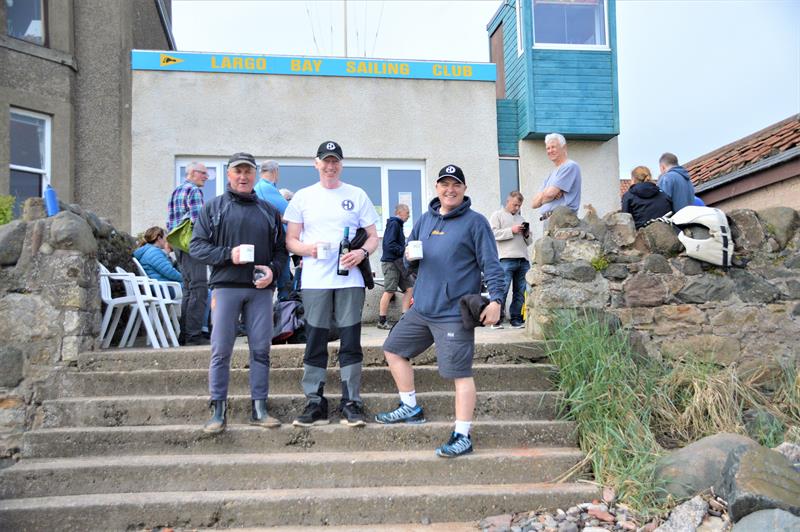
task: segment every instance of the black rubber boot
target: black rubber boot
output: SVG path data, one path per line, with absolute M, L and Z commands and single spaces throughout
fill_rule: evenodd
M 269 415 L 267 409 L 267 404 L 266 400 L 252 400 L 252 413 L 250 421 L 250 424 L 268 428 L 275 428 L 280 426 L 281 422 L 277 419 Z
M 212 417 L 206 423 L 203 428 L 203 432 L 213 434 L 221 433 L 224 429 L 226 425 L 227 401 L 225 400 L 209 400 L 209 406 L 212 410 Z

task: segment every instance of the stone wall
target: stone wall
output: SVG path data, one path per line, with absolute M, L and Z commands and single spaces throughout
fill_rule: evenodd
M 117 231 L 107 222 L 75 205 L 62 205 L 62 212 L 52 217 L 46 217 L 42 198 L 31 198 L 26 201 L 23 217 L 0 227 L 0 460 L 12 457 L 18 448 L 22 432 L 32 425 L 40 387 L 45 385 L 54 371 L 76 361 L 78 353 L 94 348 L 100 325 L 100 299 L 97 266 L 98 258 L 110 267 L 120 265 L 131 271 L 130 259 L 133 242 L 129 235 Z
M 687 257 L 671 225 L 657 222 L 636 231 L 630 214 L 612 213 L 600 219 L 592 211 L 582 220 L 566 209 L 560 209 L 551 219 L 545 235 L 534 243 L 533 265 L 528 274 L 528 332 L 541 338 L 556 309 L 589 308 L 612 314 L 631 329 L 637 347 L 656 357 L 677 357 L 691 353 L 724 365 L 737 362 L 762 366 L 766 357 L 781 363 L 798 363 L 800 346 L 800 215 L 791 208 L 776 207 L 757 211 L 742 209 L 728 213 L 735 245 L 734 266 L 726 269 Z

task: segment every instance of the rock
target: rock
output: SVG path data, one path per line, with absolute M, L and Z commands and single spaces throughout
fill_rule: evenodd
M 734 284 L 734 289 L 736 294 L 743 302 L 754 303 L 770 303 L 776 300 L 780 297 L 780 290 L 762 278 L 745 270 L 735 269 L 731 269 L 729 273 L 730 277 Z
M 708 504 L 700 496 L 695 496 L 690 500 L 680 505 L 673 509 L 666 523 L 658 527 L 655 532 L 694 532 L 698 526 L 702 523 L 708 509 Z
M 24 363 L 28 365 L 46 365 L 56 361 L 60 352 L 61 334 L 60 313 L 41 297 L 34 294 L 8 294 L 0 299 L 0 336 L 5 346 L 14 346 L 22 352 Z M 32 328 L 30 324 L 38 324 Z
M 79 251 L 84 254 L 91 255 L 96 254 L 98 247 L 91 228 L 82 218 L 70 212 L 66 211 L 60 213 L 54 217 L 50 230 L 50 243 L 57 249 L 61 249 Z
M 791 462 L 794 464 L 800 464 L 800 445 L 795 443 L 787 442 L 783 442 L 783 443 L 774 448 L 773 450 L 785 456 Z
M 602 308 L 606 305 L 609 297 L 608 282 L 605 278 L 598 276 L 597 282 L 589 283 L 580 282 L 567 279 L 561 279 L 557 282 L 547 284 L 532 292 L 529 296 L 530 306 L 546 308 L 577 308 L 581 307 Z
M 800 217 L 796 211 L 788 207 L 771 207 L 757 211 L 757 215 L 763 223 L 767 233 L 775 239 L 782 250 L 791 239 L 795 232 L 800 225 Z
M 723 469 L 732 451 L 741 448 L 749 448 L 758 447 L 758 444 L 749 438 L 736 434 L 721 433 L 703 438 L 681 449 L 676 450 L 660 458 L 657 464 L 655 475 L 656 481 L 660 483 L 664 489 L 676 499 L 685 499 L 713 486 L 716 492 L 720 493 L 723 480 Z
M 615 280 L 622 280 L 628 277 L 628 268 L 624 264 L 620 264 L 612 263 L 605 269 L 601 272 L 604 277 L 608 279 Z
M 654 333 L 659 336 L 665 336 L 674 335 L 683 336 L 687 334 L 699 334 L 701 330 L 700 326 L 706 323 L 706 316 L 704 312 L 693 305 L 665 305 L 654 309 L 653 317 L 654 321 Z
M 749 514 L 761 510 L 778 508 L 800 516 L 800 473 L 794 470 L 791 463 L 785 456 L 760 446 L 737 448 L 731 452 L 723 470 L 722 488 L 719 492 L 720 496 L 728 502 L 729 514 L 734 522 Z
M 731 337 L 724 337 L 711 334 L 697 334 L 686 338 L 676 339 L 661 344 L 662 355 L 668 358 L 677 359 L 690 355 L 704 361 L 724 367 L 728 367 L 739 360 L 741 352 L 741 345 L 738 339 Z
M 552 238 L 548 236 L 544 236 L 534 243 L 533 260 L 536 264 L 542 265 L 555 264 L 558 260 L 558 255 L 556 241 Z M 563 247 L 563 242 L 562 244 L 558 247 Z
M 643 262 L 643 267 L 644 271 L 652 273 L 660 273 L 671 274 L 672 270 L 668 261 L 664 256 L 657 254 L 651 254 L 646 256 Z
M 567 240 L 563 249 L 559 255 L 560 262 L 573 262 L 578 260 L 591 261 L 602 254 L 602 245 L 596 241 L 580 240 Z
M 800 531 L 800 517 L 780 509 L 770 509 L 757 511 L 745 516 L 734 525 L 732 532 L 757 532 L 776 531 L 795 532 Z
M 602 497 L 603 501 L 607 504 L 611 504 L 615 501 L 616 497 L 616 492 L 612 487 L 608 486 L 604 486 L 602 492 Z
M 633 219 L 629 213 L 615 212 L 605 215 L 602 220 L 606 228 L 606 239 L 611 240 L 616 246 L 621 247 L 627 246 L 634 243 L 637 233 Z
M 647 274 L 637 274 L 625 281 L 623 285 L 624 298 L 626 306 L 631 307 L 646 307 L 663 305 L 670 296 L 669 285 L 659 276 Z
M 23 375 L 24 366 L 23 355 L 21 351 L 12 345 L 7 345 L 0 345 L 0 388 L 14 388 L 22 381 L 24 374 Z
M 684 303 L 705 303 L 711 301 L 721 301 L 726 300 L 734 293 L 734 283 L 730 278 L 718 275 L 709 274 L 705 274 L 700 276 L 694 276 L 687 281 L 683 288 L 674 296 L 680 301 Z
M 31 197 L 26 199 L 23 205 L 23 209 L 22 220 L 28 222 L 40 219 L 45 219 L 47 215 L 43 198 L 37 197 Z
M 640 229 L 633 245 L 637 249 L 643 252 L 656 253 L 666 256 L 674 256 L 681 252 L 684 248 L 682 244 L 678 239 L 673 227 L 669 224 L 661 222 L 655 222 Z
M 736 209 L 727 214 L 730 223 L 731 231 L 735 246 L 735 249 L 745 253 L 751 253 L 761 250 L 766 241 L 764 228 L 755 211 L 748 209 Z
M 565 521 L 560 523 L 558 528 L 558 532 L 579 532 L 578 526 L 574 523 L 569 521 Z
M 615 522 L 615 517 L 608 512 L 607 511 L 603 511 L 599 509 L 592 508 L 588 510 L 589 517 L 590 516 L 604 522 L 612 523 Z
M 543 266 L 542 271 L 552 275 L 581 282 L 589 282 L 595 279 L 597 272 L 589 262 L 584 260 L 579 260 L 572 262 L 559 264 L 555 266 Z
M 690 257 L 681 256 L 672 259 L 671 262 L 672 266 L 679 272 L 688 276 L 700 275 L 703 271 L 701 262 Z
M 745 410 L 742 414 L 742 416 L 747 434 L 756 441 L 760 436 L 769 432 L 772 427 L 783 426 L 776 416 L 766 410 L 756 408 Z
M 580 221 L 577 216 L 571 209 L 565 206 L 560 206 L 552 211 L 552 214 L 548 220 L 548 230 L 553 231 L 560 228 L 568 228 L 577 227 L 580 225 Z
M 701 524 L 697 527 L 696 532 L 727 532 L 728 528 L 728 522 L 720 517 L 710 515 L 706 515 Z
M 500 530 L 509 529 L 513 518 L 513 514 L 501 514 L 503 515 L 498 515 L 487 517 L 480 522 L 479 527 L 483 529 Z
M 27 225 L 23 220 L 13 220 L 10 223 L 0 226 L 0 266 L 7 266 L 16 264 L 21 254 L 25 237 Z
M 638 527 L 637 526 L 634 522 L 628 521 L 619 521 L 617 524 L 619 528 L 623 530 L 636 531 Z
M 96 238 L 104 238 L 108 237 L 113 229 L 111 225 L 103 221 L 93 212 L 85 210 L 81 216 L 90 226 Z
M 793 269 L 800 269 L 800 254 L 795 254 L 785 260 L 784 265 L 786 268 Z

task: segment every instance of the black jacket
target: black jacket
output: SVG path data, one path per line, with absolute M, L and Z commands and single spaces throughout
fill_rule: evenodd
M 387 220 L 384 232 L 382 247 L 382 253 L 381 262 L 393 262 L 398 259 L 402 259 L 404 255 L 405 245 L 405 236 L 403 232 L 403 222 L 399 217 L 393 216 Z
M 622 202 L 622 212 L 630 213 L 633 217 L 636 229 L 639 229 L 649 221 L 663 216 L 672 210 L 672 205 L 668 196 L 659 189 L 657 185 L 651 182 L 636 183 L 623 195 Z
M 269 266 L 273 272 L 273 287 L 287 263 L 288 255 L 285 244 L 285 236 L 279 211 L 270 204 L 258 198 L 255 193 L 244 195 L 229 190 L 205 204 L 197 221 L 194 226 L 190 247 L 190 255 L 204 263 L 212 266 L 212 271 L 209 281 L 210 287 L 244 287 L 253 288 L 253 264 Z M 231 261 L 231 249 L 241 244 L 253 244 L 255 249 L 255 263 L 235 264 Z

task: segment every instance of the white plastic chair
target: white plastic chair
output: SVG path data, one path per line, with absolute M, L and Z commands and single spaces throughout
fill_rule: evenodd
M 157 283 L 160 290 L 160 295 L 167 307 L 174 331 L 178 336 L 180 333 L 180 323 L 179 318 L 181 310 L 182 297 L 182 288 L 181 283 L 173 281 L 163 281 L 150 278 L 139 261 L 134 256 L 132 260 L 138 271 L 140 276 L 149 278 L 153 281 Z
M 126 275 L 131 278 L 132 284 L 126 284 L 126 291 L 131 290 L 139 292 L 149 310 L 148 314 L 163 347 L 167 347 L 171 342 L 174 347 L 179 345 L 165 301 L 161 296 L 161 289 L 157 281 L 145 276 L 137 276 L 117 266 L 116 272 L 121 275 Z M 127 343 L 128 347 L 132 346 L 138 332 L 140 322 L 145 320 L 140 316 L 141 320 L 136 320 L 131 331 L 126 328 L 121 344 Z M 165 328 L 169 338 L 165 334 Z
M 137 319 L 144 324 L 150 344 L 155 348 L 159 348 L 160 346 L 151 321 L 146 303 L 140 292 L 133 284 L 133 280 L 130 275 L 124 275 L 109 272 L 102 264 L 98 263 L 100 283 L 101 301 L 106 304 L 106 309 L 102 318 L 100 340 L 102 348 L 108 348 L 113 337 L 120 320 L 122 312 L 126 307 L 131 309 L 126 327 L 126 334 L 128 333 Z M 126 287 L 126 296 L 112 297 L 110 279 L 121 281 Z M 122 337 L 127 340 L 126 335 Z M 120 347 L 125 343 L 121 342 Z

